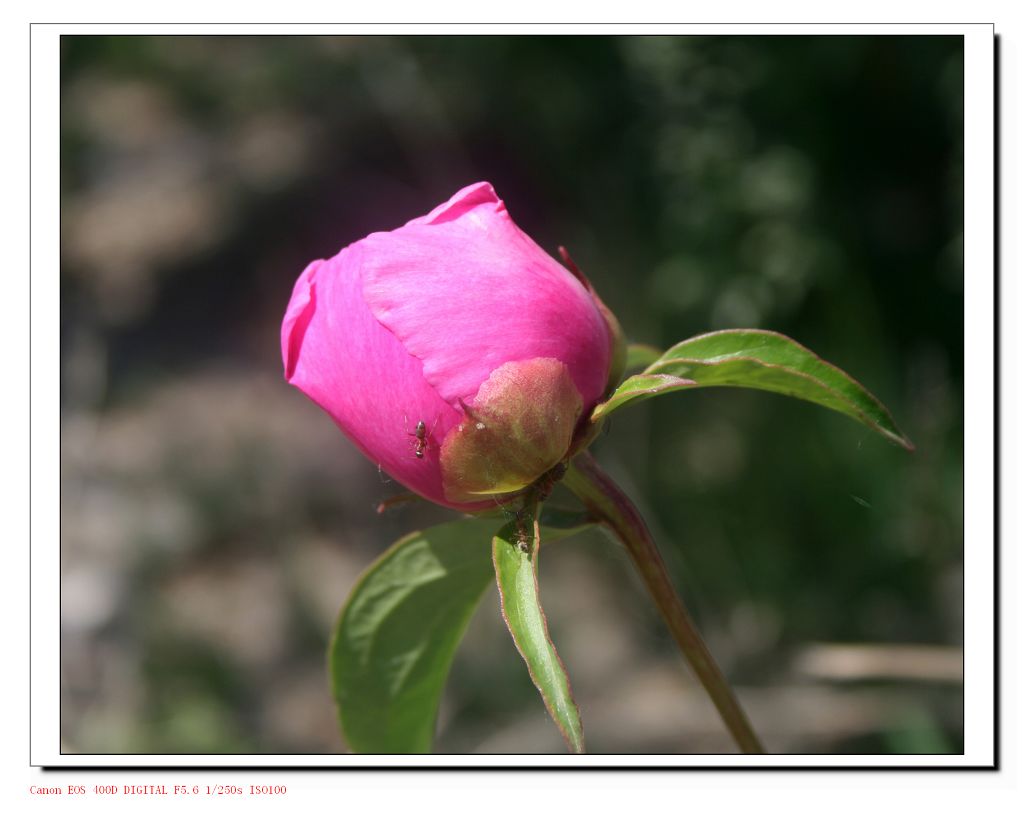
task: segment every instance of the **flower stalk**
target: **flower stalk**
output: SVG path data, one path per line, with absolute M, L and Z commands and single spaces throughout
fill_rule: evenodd
M 562 481 L 584 504 L 594 517 L 612 531 L 625 546 L 644 583 L 680 649 L 707 692 L 740 750 L 747 754 L 760 754 L 764 751 L 746 716 L 721 670 L 715 661 L 681 599 L 672 586 L 665 564 L 639 511 L 630 499 L 600 467 L 587 451 L 573 458 Z

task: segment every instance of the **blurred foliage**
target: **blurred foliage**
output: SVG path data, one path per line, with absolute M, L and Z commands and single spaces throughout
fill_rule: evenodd
M 294 279 L 306 264 L 374 231 L 395 228 L 475 180 L 491 180 L 520 225 L 549 251 L 564 243 L 633 339 L 665 347 L 692 334 L 725 327 L 764 327 L 786 333 L 854 375 L 885 402 L 918 449 L 911 456 L 837 415 L 769 394 L 711 390 L 656 399 L 617 419 L 595 451 L 640 503 L 713 649 L 738 685 L 769 692 L 800 684 L 789 656 L 808 641 L 962 644 L 962 167 L 963 69 L 960 37 L 71 37 L 62 38 L 62 500 L 63 738 L 71 751 L 339 751 L 324 669 L 327 630 L 360 569 L 399 534 L 445 515 L 429 506 L 376 517 L 372 502 L 395 491 L 280 375 L 278 327 Z M 727 749 L 714 724 L 670 716 L 684 702 L 704 708 L 620 552 L 594 536 L 551 553 L 541 589 L 553 633 L 573 679 L 592 750 Z M 963 747 L 960 685 L 864 685 L 862 695 L 801 691 L 792 702 L 755 700 L 752 713 L 771 749 L 849 752 L 958 751 Z M 441 722 L 441 747 L 456 751 L 549 748 L 541 705 L 487 598 L 456 664 Z M 646 717 L 638 698 L 663 698 Z

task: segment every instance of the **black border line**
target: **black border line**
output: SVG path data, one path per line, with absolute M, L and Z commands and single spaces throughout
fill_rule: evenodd
M 993 304 L 993 456 L 994 473 L 993 494 L 993 659 L 994 686 L 993 707 L 993 768 L 998 772 L 1001 768 L 1001 746 L 1002 742 L 1001 719 L 1001 582 L 1000 578 L 1001 532 L 1001 509 L 1000 401 L 1001 395 L 1000 379 L 1001 361 L 1000 340 L 1001 330 L 1000 303 L 1001 255 L 1000 245 L 1001 227 L 1001 186 L 1000 181 L 1001 125 L 1000 105 L 1001 93 L 1001 36 L 994 33 L 993 54 L 993 114 L 994 149 L 993 154 Z
M 49 774 L 82 771 L 135 772 L 303 772 L 344 771 L 348 772 L 495 771 L 730 771 L 818 771 L 999 772 L 1001 768 L 1001 695 L 1000 622 L 1001 599 L 999 573 L 1001 534 L 1000 514 L 1001 462 L 999 451 L 1000 391 L 1000 311 L 999 307 L 1001 187 L 999 181 L 1000 153 L 1000 37 L 992 24 L 993 54 L 993 300 L 993 599 L 993 757 L 991 765 L 588 765 L 377 765 L 357 766 L 335 765 L 36 765 L 32 760 L 32 329 L 32 27 L 67 26 L 93 27 L 132 26 L 160 27 L 161 23 L 47 23 L 29 23 L 29 766 Z M 601 26 L 689 25 L 700 26 L 754 25 L 761 26 L 843 26 L 835 23 L 762 23 L 750 24 L 722 23 L 680 24 L 630 23 L 587 23 L 588 27 Z M 370 27 L 377 26 L 504 26 L 510 24 L 476 23 L 344 24 L 326 25 Z M 169 756 L 263 756 L 259 755 L 182 755 L 136 754 L 66 755 L 61 751 L 60 756 L 148 757 Z M 304 27 L 315 23 L 246 23 L 247 26 Z M 133 36 L 269 36 L 265 35 L 204 34 L 138 35 Z M 289 756 L 346 759 L 346 754 L 298 754 Z M 617 36 L 592 34 L 553 32 L 550 36 Z M 601 757 L 624 757 L 667 756 L 660 754 L 600 755 Z M 934 37 L 966 37 L 963 33 L 919 35 Z M 942 23 L 948 27 L 986 25 L 977 23 Z M 516 36 L 498 32 L 458 36 Z M 866 36 L 913 36 L 908 34 L 883 32 Z M 559 24 L 517 22 L 517 26 L 546 26 Z M 923 25 L 918 23 L 889 23 L 872 25 L 901 26 Z M 240 25 L 235 23 L 203 23 L 211 27 Z M 429 36 L 412 34 L 359 35 L 364 36 Z M 690 757 L 717 757 L 734 755 L 694 754 Z M 828 755 L 789 754 L 772 756 L 799 757 Z M 966 243 L 962 251 L 962 267 L 966 268 Z M 527 755 L 495 754 L 480 757 L 523 756 Z M 627 36 L 645 37 L 662 35 L 636 34 Z M 57 594 L 60 601 L 59 567 Z M 706 33 L 688 36 L 719 36 Z M 58 721 L 61 703 L 57 697 Z M 961 702 L 966 712 L 966 695 Z M 475 755 L 442 755 L 471 757 Z M 963 536 L 966 540 L 966 519 Z M 285 36 L 315 36 L 295 34 Z

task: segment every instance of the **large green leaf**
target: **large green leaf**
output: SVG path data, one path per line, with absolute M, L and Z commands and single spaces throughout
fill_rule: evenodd
M 549 636 L 546 620 L 540 604 L 536 568 L 537 545 L 532 546 L 535 552 L 523 551 L 515 541 L 515 525 L 510 523 L 500 529 L 493 539 L 493 562 L 500 594 L 503 614 L 516 646 L 526 663 L 531 677 L 540 692 L 549 713 L 559 728 L 572 751 L 583 753 L 583 731 L 578 709 L 572 696 L 568 676 Z
M 766 390 L 806 400 L 837 411 L 857 420 L 907 449 L 914 446 L 897 427 L 888 411 L 877 398 L 847 374 L 788 337 L 769 331 L 745 329 L 720 331 L 691 338 L 672 347 L 640 374 L 626 379 L 607 400 L 594 410 L 591 420 L 598 421 L 622 406 L 665 392 L 692 387 L 733 386 Z
M 351 748 L 358 753 L 425 753 L 431 750 L 440 696 L 456 649 L 472 615 L 494 577 L 490 541 L 503 518 L 461 519 L 409 534 L 398 541 L 368 568 L 351 592 L 336 626 L 328 654 L 331 680 L 341 728 Z M 545 543 L 561 539 L 587 527 L 587 520 L 577 513 L 544 511 Z

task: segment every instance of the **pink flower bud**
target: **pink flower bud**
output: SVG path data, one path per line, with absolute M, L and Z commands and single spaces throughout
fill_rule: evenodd
M 298 278 L 281 328 L 285 377 L 325 410 L 364 454 L 399 482 L 428 499 L 447 506 L 470 510 L 490 507 L 499 496 L 520 490 L 564 458 L 579 421 L 592 409 L 607 388 L 615 341 L 602 307 L 584 284 L 546 253 L 514 224 L 490 183 L 469 185 L 430 213 L 391 232 L 376 232 L 342 250 L 333 259 L 313 261 Z

